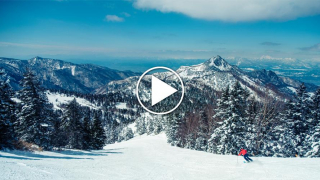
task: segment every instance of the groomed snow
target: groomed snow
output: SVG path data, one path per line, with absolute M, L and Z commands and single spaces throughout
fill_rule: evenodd
M 241 156 L 237 162 L 237 156 L 225 155 L 218 155 L 174 147 L 167 145 L 164 133 L 156 136 L 140 136 L 128 141 L 106 146 L 103 150 L 90 152 L 85 151 L 40 152 L 34 153 L 22 152 L 18 151 L 6 152 L 0 152 L 0 179 L 30 179 L 34 180 L 41 179 L 52 179 L 56 180 L 63 179 L 85 179 L 104 180 L 108 179 L 113 180 L 170 180 L 174 179 L 181 180 L 207 180 L 218 179 L 255 180 L 260 179 L 299 180 L 303 179 L 310 180 L 320 178 L 320 159 L 302 158 L 278 158 L 252 157 L 255 163 L 244 164 Z

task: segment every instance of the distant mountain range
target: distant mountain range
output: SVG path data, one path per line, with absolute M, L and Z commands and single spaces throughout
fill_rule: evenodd
M 230 64 L 236 65 L 240 68 L 246 71 L 251 71 L 254 69 L 266 69 L 271 70 L 277 73 L 277 75 L 289 77 L 298 80 L 305 82 L 312 83 L 320 86 L 320 64 L 319 62 L 289 58 L 276 58 L 268 56 L 263 56 L 256 59 L 251 59 L 238 57 L 226 58 Z
M 302 82 L 286 77 L 278 76 L 275 72 L 268 70 L 257 70 L 245 71 L 234 65 L 231 65 L 219 55 L 211 58 L 203 63 L 191 66 L 182 66 L 178 69 L 176 71 L 184 81 L 187 90 L 195 86 L 201 91 L 204 87 L 209 88 L 214 91 L 221 91 L 228 87 L 226 86 L 232 87 L 237 80 L 252 93 L 257 97 L 265 95 L 265 93 L 280 97 L 288 97 L 294 94 L 296 89 Z M 117 81 L 113 81 L 102 87 L 96 90 L 96 94 L 106 94 L 109 92 L 113 92 L 120 91 L 134 95 L 135 93 L 136 84 L 138 77 L 131 77 L 126 79 Z M 170 73 L 159 73 L 157 76 L 162 79 L 170 80 Z M 319 87 L 310 83 L 305 83 L 305 84 L 309 91 L 314 91 Z M 143 96 L 148 97 L 151 92 L 146 90 Z
M 185 66 L 178 69 L 177 72 L 185 79 L 201 81 L 207 85 L 212 87 L 216 90 L 220 90 L 224 89 L 228 86 L 232 86 L 235 81 L 240 81 L 243 85 L 247 86 L 254 91 L 259 89 L 264 92 L 267 89 L 276 89 L 280 92 L 288 94 L 292 94 L 292 88 L 296 88 L 303 82 L 289 78 L 278 76 L 275 72 L 268 70 L 263 69 L 259 70 L 244 71 L 237 66 L 229 64 L 227 61 L 219 56 L 211 58 L 205 62 L 198 65 L 190 66 Z M 317 87 L 316 85 L 309 83 L 305 83 L 309 91 L 315 91 Z
M 238 66 L 240 68 L 245 71 L 249 71 L 261 69 L 271 70 L 275 72 L 278 76 L 284 76 L 301 81 L 315 84 L 320 86 L 320 63 L 316 61 L 308 60 L 303 60 L 291 58 L 277 58 L 269 56 L 262 56 L 259 58 L 227 57 L 224 58 L 229 64 Z M 136 59 L 133 58 L 129 59 L 110 59 L 102 61 L 95 61 L 94 63 L 102 66 L 106 66 L 110 68 L 121 70 L 130 70 L 136 72 L 143 72 L 148 69 L 157 66 L 163 66 L 168 67 L 175 70 L 182 66 L 190 66 L 201 63 L 205 61 L 204 59 L 160 59 L 162 60 L 154 59 Z
M 19 82 L 23 77 L 23 73 L 24 73 L 27 67 L 31 69 L 39 79 L 44 88 L 49 89 L 61 89 L 65 90 L 78 92 L 83 93 L 90 93 L 94 90 L 106 84 L 111 81 L 124 79 L 128 77 L 133 76 L 139 75 L 139 73 L 135 73 L 131 71 L 120 71 L 100 66 L 88 64 L 76 64 L 60 60 L 47 58 L 36 57 L 29 60 L 20 60 L 9 58 L 0 58 L 0 67 L 4 68 L 7 73 L 11 78 L 11 86 L 16 90 L 20 89 Z
M 88 93 L 105 94 L 109 92 L 122 91 L 134 95 L 135 86 L 140 73 L 136 73 L 131 71 L 119 71 L 100 66 L 88 64 L 76 64 L 55 59 L 36 57 L 29 60 L 19 60 L 8 58 L 0 58 L 0 67 L 4 68 L 11 79 L 11 84 L 14 89 L 19 89 L 19 82 L 22 78 L 27 67 L 32 70 L 46 89 L 60 89 L 84 93 Z M 295 80 L 288 77 L 280 76 L 276 73 L 272 71 L 263 69 L 259 70 L 249 69 L 251 70 L 244 70 L 235 65 L 230 64 L 220 56 L 215 56 L 204 62 L 197 65 L 187 66 L 182 66 L 175 71 L 183 78 L 187 87 L 197 84 L 199 87 L 204 86 L 211 87 L 213 90 L 220 91 L 224 89 L 228 86 L 232 86 L 236 81 L 240 81 L 241 85 L 248 87 L 249 90 L 258 95 L 269 90 L 278 95 L 292 95 L 297 87 L 301 84 L 301 81 Z M 305 83 L 309 91 L 314 91 L 319 87 L 310 83 Z M 160 73 L 159 76 L 163 76 L 170 80 L 167 73 Z M 250 62 L 244 61 L 248 64 Z

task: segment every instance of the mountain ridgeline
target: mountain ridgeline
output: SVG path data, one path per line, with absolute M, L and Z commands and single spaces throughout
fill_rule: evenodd
M 89 64 L 76 64 L 55 59 L 36 57 L 29 60 L 20 60 L 8 58 L 0 58 L 0 67 L 3 68 L 10 78 L 10 84 L 15 91 L 21 89 L 19 82 L 22 78 L 25 71 L 28 68 L 35 74 L 44 88 L 54 90 L 64 90 L 82 93 L 92 93 L 103 94 L 110 88 L 108 84 L 114 85 L 125 81 L 120 81 L 132 76 L 138 76 L 141 74 L 130 71 L 119 71 L 100 66 Z M 278 76 L 275 72 L 266 70 L 255 70 L 247 72 L 242 70 L 236 66 L 231 65 L 218 55 L 198 65 L 180 67 L 177 71 L 180 76 L 187 82 L 196 81 L 214 88 L 216 90 L 220 91 L 231 85 L 236 81 L 240 81 L 244 85 L 249 86 L 253 91 L 266 90 L 262 87 L 272 89 L 278 93 L 282 93 L 285 95 L 293 95 L 294 93 L 292 88 L 297 88 L 302 82 L 286 77 Z M 317 86 L 309 83 L 305 83 L 306 87 L 311 91 L 315 91 Z M 132 87 L 135 84 L 136 78 L 130 78 L 126 81 L 133 81 Z M 121 87 L 126 88 L 122 84 Z M 120 80 L 119 83 L 115 81 Z
M 10 85 L 16 90 L 21 89 L 19 82 L 23 77 L 23 75 L 28 67 L 36 76 L 39 80 L 42 85 L 45 89 L 64 90 L 82 93 L 90 93 L 94 90 L 106 84 L 111 81 L 116 80 L 120 80 L 132 76 L 138 75 L 140 74 L 129 71 L 120 71 L 111 69 L 104 67 L 88 64 L 76 64 L 60 60 L 47 58 L 36 57 L 29 60 L 19 60 L 8 58 L 0 58 L 0 67 L 3 68 L 11 79 Z
M 275 72 L 268 70 L 256 70 L 248 72 L 242 70 L 236 66 L 231 65 L 220 56 L 216 56 L 200 64 L 191 66 L 182 66 L 178 69 L 176 71 L 183 80 L 187 89 L 191 86 L 197 85 L 199 88 L 205 86 L 215 91 L 219 91 L 220 92 L 235 84 L 238 80 L 242 86 L 247 88 L 254 96 L 261 97 L 268 95 L 276 95 L 274 96 L 289 98 L 295 94 L 295 90 L 300 86 L 302 82 L 286 77 L 278 76 Z M 118 81 L 113 81 L 95 90 L 95 94 L 105 94 L 110 91 L 115 92 L 119 91 L 134 94 L 135 92 L 131 90 L 135 88 L 138 77 L 132 77 Z M 314 92 L 319 87 L 313 84 L 305 83 L 305 85 L 309 91 Z M 170 79 L 170 74 L 166 73 L 160 73 L 157 75 L 161 78 Z

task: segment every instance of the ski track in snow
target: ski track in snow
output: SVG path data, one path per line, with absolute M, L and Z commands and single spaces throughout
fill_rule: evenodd
M 37 179 L 48 179 L 52 180 L 67 179 L 85 179 L 136 180 L 193 180 L 222 179 L 253 180 L 261 179 L 298 180 L 303 179 L 310 180 L 320 178 L 320 158 L 280 158 L 252 157 L 254 163 L 243 163 L 243 157 L 240 157 L 228 155 L 218 155 L 197 151 L 173 147 L 166 143 L 166 138 L 164 134 L 154 136 L 138 136 L 131 140 L 106 146 L 103 150 L 91 151 L 86 151 L 70 150 L 58 152 L 35 152 L 35 153 L 16 151 L 0 152 L 0 179 L 6 180 Z

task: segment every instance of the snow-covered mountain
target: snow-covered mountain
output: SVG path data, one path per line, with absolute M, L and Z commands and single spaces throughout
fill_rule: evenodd
M 302 82 L 285 77 L 280 77 L 274 71 L 260 70 L 256 70 L 248 72 L 244 71 L 236 66 L 230 64 L 220 56 L 216 56 L 211 58 L 203 63 L 191 66 L 182 66 L 178 69 L 176 71 L 183 80 L 187 90 L 192 86 L 203 90 L 204 87 L 209 88 L 215 91 L 222 91 L 228 87 L 232 87 L 237 80 L 255 96 L 263 96 L 268 90 L 268 94 L 272 96 L 278 96 L 287 97 L 294 94 L 294 89 L 298 87 Z M 131 77 L 126 79 L 118 81 L 113 81 L 102 87 L 98 88 L 95 92 L 98 94 L 104 94 L 108 92 L 122 91 L 134 95 L 136 83 L 139 77 Z M 158 73 L 159 78 L 170 80 L 170 78 L 175 76 L 165 72 L 166 73 Z M 318 87 L 312 84 L 307 84 L 308 90 L 313 91 Z
M 70 91 L 74 91 L 82 93 L 89 93 L 93 90 L 104 85 L 113 80 L 120 80 L 132 76 L 139 74 L 129 71 L 121 71 L 115 70 L 100 66 L 88 64 L 76 64 L 60 60 L 47 58 L 36 57 L 29 60 L 19 60 L 8 58 L 0 58 L 0 67 L 4 68 L 7 73 L 11 78 L 11 86 L 15 89 L 19 89 L 19 82 L 22 78 L 23 74 L 28 66 L 39 79 L 44 88 L 51 89 L 61 89 Z
M 0 67 L 4 68 L 11 79 L 11 85 L 15 90 L 19 89 L 19 82 L 24 72 L 27 67 L 31 69 L 39 79 L 41 84 L 48 89 L 60 89 L 85 93 L 105 94 L 109 92 L 123 91 L 134 96 L 136 83 L 140 74 L 129 71 L 120 71 L 94 65 L 86 64 L 76 64 L 55 59 L 36 57 L 29 60 L 19 60 L 7 58 L 0 58 Z M 229 64 L 226 60 L 219 56 L 211 58 L 204 62 L 197 65 L 187 66 L 182 66 L 175 71 L 182 77 L 187 89 L 191 86 L 195 85 L 200 89 L 206 86 L 211 88 L 216 91 L 221 91 L 228 86 L 232 86 L 238 80 L 242 85 L 247 87 L 253 94 L 262 94 L 267 90 L 271 90 L 273 95 L 287 96 L 289 94 L 293 94 L 295 89 L 302 83 L 288 77 L 280 76 L 275 72 L 268 70 L 256 70 L 246 71 L 241 69 L 237 66 Z M 309 91 L 314 91 L 318 86 L 307 83 L 305 84 Z M 159 73 L 160 78 L 165 78 L 170 80 L 170 74 L 166 73 Z
M 228 57 L 226 58 L 230 64 L 233 64 L 247 71 L 251 71 L 253 69 L 267 69 L 271 70 L 275 72 L 280 76 L 284 76 L 308 83 L 312 83 L 320 86 L 320 63 L 316 61 L 309 60 L 305 60 L 290 58 L 277 58 L 265 55 L 258 58 L 253 58 L 253 59 L 238 57 Z

